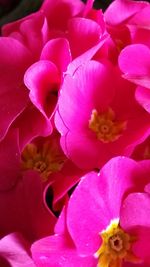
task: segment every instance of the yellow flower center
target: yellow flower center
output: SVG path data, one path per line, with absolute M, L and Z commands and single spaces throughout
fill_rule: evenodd
M 44 182 L 48 179 L 50 174 L 61 170 L 66 159 L 62 152 L 60 150 L 56 145 L 55 140 L 53 144 L 53 142 L 46 142 L 42 147 L 38 148 L 35 144 L 31 143 L 26 146 L 22 153 L 22 166 L 23 170 L 35 170 L 39 172 L 43 182 Z
M 102 238 L 102 244 L 98 251 L 94 254 L 98 259 L 98 263 L 97 267 L 121 267 L 124 260 L 132 263 L 140 263 L 141 261 L 133 254 L 132 249 L 132 243 L 137 240 L 136 239 L 135 237 L 130 235 L 123 230 L 119 225 L 119 220 L 113 220 L 107 228 L 106 230 L 101 232 L 100 235 Z
M 92 112 L 91 117 L 89 121 L 89 127 L 92 131 L 96 133 L 97 138 L 104 143 L 107 143 L 112 142 L 116 140 L 121 136 L 123 131 L 126 129 L 126 125 L 127 123 L 126 121 L 120 122 L 116 121 L 114 112 L 110 107 L 106 112 L 99 114 L 96 109 L 92 110 Z

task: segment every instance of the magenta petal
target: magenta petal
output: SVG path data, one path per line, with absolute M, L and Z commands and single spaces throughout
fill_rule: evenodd
M 111 25 L 116 25 L 124 22 L 128 19 L 133 17 L 132 16 L 144 8 L 148 6 L 148 3 L 143 1 L 137 2 L 139 1 L 125 0 L 116 0 L 111 4 L 105 12 L 105 16 L 106 22 L 107 23 Z
M 76 58 L 69 64 L 67 71 L 68 74 L 73 75 L 75 71 L 79 66 L 84 64 L 86 63 L 93 58 L 96 53 L 101 49 L 106 41 L 107 41 L 108 35 L 106 35 L 101 39 L 101 41 L 97 42 L 99 43 L 95 45 L 91 48 Z
M 76 176 L 70 175 L 71 176 L 64 175 L 64 174 L 60 172 L 60 173 L 55 176 L 55 178 L 57 178 L 53 184 L 52 185 L 53 190 L 54 194 L 53 206 L 56 202 L 60 200 L 63 196 L 67 195 L 68 191 L 78 182 L 80 178 Z M 61 187 L 60 185 L 61 183 Z
M 84 7 L 84 5 L 80 0 L 76 0 L 75 2 L 71 0 L 55 0 L 57 1 L 49 0 L 45 0 L 41 8 L 42 12 L 43 10 L 45 15 L 46 15 L 50 28 L 62 30 L 66 30 L 68 21 L 71 18 L 80 14 L 82 11 Z
M 58 39 L 49 40 L 51 41 L 47 42 L 42 51 L 41 55 L 41 59 L 44 60 L 49 60 L 55 64 L 57 66 L 61 73 L 65 72 L 69 63 L 71 62 L 71 54 L 69 44 L 70 43 L 66 40 L 68 39 L 60 38 L 56 38 Z
M 97 44 L 100 39 L 102 32 L 102 31 L 99 25 L 95 22 L 91 20 L 82 18 L 74 18 L 70 20 L 68 24 L 68 36 L 70 44 L 72 54 L 73 58 L 74 58 L 80 55 L 85 52 L 92 47 Z M 78 43 L 77 41 L 78 39 Z
M 86 3 L 83 14 L 83 16 L 86 16 L 91 10 L 93 6 L 94 0 L 87 0 Z
M 128 195 L 128 196 L 123 203 L 122 207 L 121 208 L 120 223 L 123 229 L 127 230 L 128 231 L 132 231 L 136 236 L 137 234 L 137 240 L 133 248 L 133 249 L 137 256 L 146 262 L 150 262 L 150 253 L 149 255 L 150 247 L 149 239 L 150 233 L 150 195 L 146 193 L 133 193 Z
M 19 30 L 24 39 L 26 43 L 26 46 L 31 50 L 34 57 L 35 58 L 39 57 L 43 44 L 42 28 L 44 21 L 44 16 L 43 12 L 38 11 L 38 12 L 32 14 L 24 19 L 20 25 Z
M 148 4 L 149 5 L 145 5 L 145 7 L 140 10 L 132 17 L 131 16 L 129 24 L 131 25 L 135 25 L 137 30 L 139 30 L 141 27 L 142 31 L 145 29 L 147 29 L 149 32 L 150 16 L 149 17 L 150 9 L 150 5 Z M 147 4 L 147 2 L 144 3 Z
M 21 234 L 17 233 L 13 233 L 7 236 L 6 236 L 0 240 L 0 256 L 1 256 L 8 261 L 10 265 L 11 263 L 11 267 L 25 267 L 23 266 L 30 267 L 35 267 L 35 265 L 33 261 L 30 256 L 29 248 L 29 244 L 25 241 Z M 1 265 L 1 267 L 9 267 L 6 265 Z
M 24 79 L 26 86 L 29 88 L 30 92 L 30 98 L 32 102 L 40 111 L 46 118 L 50 118 L 54 110 L 57 100 L 57 95 L 59 87 L 60 79 L 60 78 L 57 67 L 51 62 L 47 60 L 42 60 L 34 64 L 26 71 Z
M 121 208 L 120 222 L 122 227 L 125 229 L 128 229 L 132 227 L 139 226 L 146 227 L 150 227 L 150 195 L 146 193 L 131 193 L 133 194 L 129 194 L 126 199 L 125 199 Z M 139 215 L 140 213 L 140 217 Z
M 97 141 L 93 142 L 92 138 L 88 138 L 90 137 L 78 131 L 77 133 L 75 131 L 69 132 L 68 133 L 66 136 L 62 136 L 61 139 L 61 144 L 62 146 L 65 141 L 63 149 L 66 154 L 79 168 L 89 170 L 100 167 L 98 166 L 103 164 L 101 163 L 103 162 L 99 162 L 100 155 L 101 151 L 98 149 L 96 148 L 100 147 L 99 141 Z
M 134 44 L 136 45 L 132 45 L 128 46 L 121 51 L 119 58 L 119 65 L 124 74 L 124 78 L 125 78 L 135 83 L 136 84 L 149 88 L 150 88 L 150 50 L 147 46 L 140 44 Z
M 140 87 L 137 87 L 135 94 L 135 96 L 137 100 L 139 103 L 140 104 L 142 105 L 144 109 L 150 113 L 150 90 L 146 88 L 142 87 L 138 86 Z
M 13 38 L 1 37 L 0 42 L 0 56 L 1 60 L 0 69 L 0 86 L 1 90 L 0 97 L 0 111 L 1 109 L 0 118 L 1 123 L 0 128 L 0 140 L 4 136 L 9 127 L 12 122 L 22 110 L 26 107 L 28 99 L 27 91 L 23 84 L 23 76 L 25 71 L 32 62 L 32 56 L 26 48 L 19 42 Z
M 58 107 L 60 115 L 67 128 L 74 130 L 74 129 L 78 130 L 82 128 L 88 128 L 88 122 L 91 115 L 91 110 L 101 107 L 102 109 L 108 106 L 114 95 L 114 87 L 110 89 L 110 84 L 114 82 L 114 79 L 112 74 L 114 71 L 111 66 L 102 64 L 93 60 L 88 63 L 79 67 L 75 72 L 73 76 L 67 75 L 65 76 L 63 84 L 61 89 L 61 93 L 59 99 L 59 107 Z M 62 122 L 59 128 L 58 121 L 57 122 L 58 130 L 62 126 Z M 105 91 L 101 89 L 105 87 Z M 97 92 L 99 93 L 97 98 Z
M 43 197 L 43 185 L 38 174 L 34 172 L 26 172 L 24 175 L 12 189 L 4 193 L 0 193 L 0 212 L 1 216 L 0 225 L 0 231 L 1 237 L 11 232 L 19 231 L 30 241 L 32 241 L 52 233 L 54 225 L 56 221 L 54 215 L 48 210 L 44 204 Z
M 75 190 L 70 199 L 68 206 L 67 220 L 68 230 L 76 245 L 76 246 L 80 253 L 90 254 L 96 252 L 100 245 L 100 239 L 99 232 L 105 229 L 109 225 L 111 220 L 119 218 L 121 204 L 125 196 L 130 190 L 134 190 L 140 185 L 136 184 L 135 180 L 139 178 L 140 169 L 137 163 L 130 159 L 123 157 L 118 157 L 109 161 L 101 170 L 99 174 L 93 172 L 86 175 L 81 181 Z
M 61 212 L 56 224 L 55 225 L 54 231 L 56 235 L 68 235 L 68 231 L 66 223 L 67 209 L 67 205 L 64 205 L 64 206 Z
M 33 104 L 29 104 L 25 110 L 22 113 L 16 120 L 14 126 L 13 124 L 14 127 L 19 129 L 19 144 L 21 152 L 22 150 L 26 144 L 30 142 L 33 139 L 38 136 L 47 136 L 51 134 L 52 132 L 52 127 L 51 122 L 44 117 Z M 28 124 L 28 128 L 27 126 Z
M 21 177 L 20 162 L 20 154 L 18 144 L 18 131 L 10 131 L 8 135 L 5 138 L 0 144 L 0 195 L 3 191 L 7 191 L 11 189 L 17 182 L 20 178 Z
M 92 257 L 83 257 L 78 255 L 76 250 L 70 240 L 63 236 L 56 235 L 54 236 L 48 237 L 40 240 L 34 243 L 31 248 L 32 254 L 32 256 L 35 262 L 37 267 L 62 267 L 60 266 L 67 267 L 95 267 L 96 265 L 97 260 Z
M 99 235 L 99 232 L 106 228 L 109 223 L 111 217 L 110 212 L 107 208 L 106 210 L 105 201 L 101 196 L 101 184 L 100 178 L 98 174 L 93 172 L 88 174 L 80 180 L 81 181 L 75 190 L 69 202 L 68 207 L 67 220 L 68 230 L 73 240 L 76 245 L 78 252 L 84 255 L 91 255 L 96 252 L 100 245 L 101 239 Z

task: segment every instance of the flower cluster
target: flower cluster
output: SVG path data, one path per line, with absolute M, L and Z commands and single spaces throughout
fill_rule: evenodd
M 0 267 L 61 267 L 150 267 L 150 261 L 150 90 L 150 3 L 127 0 L 115 0 L 104 13 L 100 10 L 93 9 L 93 0 L 88 0 L 85 4 L 78 0 L 45 0 L 39 11 L 12 23 L 3 26 L 0 42 L 0 158 Z

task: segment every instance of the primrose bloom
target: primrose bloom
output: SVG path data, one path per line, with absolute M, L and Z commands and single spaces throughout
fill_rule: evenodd
M 75 0 L 74 4 L 71 0 L 60 0 L 54 1 L 50 0 L 46 0 L 37 12 L 12 23 L 3 26 L 2 33 L 0 40 L 0 53 L 1 57 L 0 72 L 1 101 L 0 105 L 1 113 L 0 136 L 0 141 L 4 138 L 11 126 L 19 129 L 19 140 L 21 149 L 34 138 L 38 136 L 47 136 L 51 134 L 53 129 L 52 118 L 57 104 L 60 85 L 63 81 L 63 77 L 70 62 L 77 57 L 80 56 L 98 44 L 103 36 L 105 28 L 102 12 L 92 10 L 93 0 L 88 1 L 86 5 L 79 0 Z M 29 127 L 25 127 L 27 123 Z
M 76 164 L 81 168 L 89 169 L 101 167 L 107 160 L 116 155 L 130 155 L 131 152 L 136 144 L 140 143 L 149 133 L 149 115 L 137 102 L 134 96 L 135 90 L 135 86 L 121 77 L 119 70 L 112 65 L 107 63 L 103 64 L 96 61 L 92 60 L 81 66 L 71 75 L 66 75 L 63 82 L 58 103 L 58 108 L 55 119 L 56 126 L 61 134 L 61 145 L 66 155 Z
M 100 173 L 91 172 L 83 177 L 73 193 L 66 208 L 63 211 L 55 227 L 55 235 L 40 240 L 35 242 L 32 247 L 32 255 L 34 260 L 38 267 L 63 266 L 74 266 L 109 267 L 136 266 L 149 266 L 150 262 L 150 256 L 149 252 L 150 246 L 149 242 L 150 228 L 150 205 L 149 184 L 150 166 L 149 161 L 144 161 L 138 163 L 128 158 L 122 157 L 118 157 L 111 160 L 101 169 Z

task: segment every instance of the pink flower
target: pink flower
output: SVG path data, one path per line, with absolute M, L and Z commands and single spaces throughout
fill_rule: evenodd
M 116 155 L 129 155 L 133 149 L 135 145 L 141 142 L 149 135 L 149 115 L 138 104 L 134 98 L 135 86 L 121 78 L 120 74 L 116 67 L 114 67 L 108 63 L 104 64 L 94 61 L 90 61 L 82 66 L 81 66 L 75 71 L 73 75 L 66 75 L 62 85 L 61 92 L 58 103 L 58 110 L 55 118 L 56 126 L 61 134 L 61 144 L 64 151 L 71 160 L 81 168 L 90 169 L 101 167 L 107 160 Z
M 137 266 L 147 266 L 150 264 L 149 245 L 150 223 L 149 217 L 150 209 L 150 204 L 149 185 L 144 187 L 150 181 L 149 177 L 150 171 L 149 162 L 146 161 L 137 163 L 127 158 L 119 157 L 111 160 L 103 167 L 99 174 L 92 172 L 84 176 L 72 195 L 67 206 L 63 211 L 55 227 L 55 235 L 35 242 L 32 246 L 32 255 L 35 262 L 38 267 L 71 266 L 89 266 L 93 267 L 100 266 Z
M 37 136 L 46 136 L 51 134 L 52 130 L 51 120 L 55 111 L 57 104 L 59 87 L 63 80 L 64 73 L 72 59 L 79 56 L 98 45 L 104 33 L 104 20 L 101 12 L 92 11 L 92 1 L 88 1 L 86 6 L 80 1 L 73 3 L 69 0 L 65 1 L 61 0 L 56 1 L 46 0 L 39 11 L 20 20 L 9 24 L 3 27 L 3 36 L 0 40 L 0 48 L 2 56 L 2 66 L 0 80 L 0 85 L 3 89 L 0 106 L 2 111 L 2 122 L 0 128 L 0 139 L 4 138 L 11 125 L 16 128 L 19 128 L 19 140 L 21 149 L 27 143 Z M 22 122 L 23 118 L 26 122 L 29 116 L 29 126 L 27 129 Z M 8 78 L 6 73 L 10 73 Z M 7 96 L 9 93 L 9 100 Z M 78 38 L 78 44 L 76 41 Z M 11 100 L 11 103 L 7 102 Z

